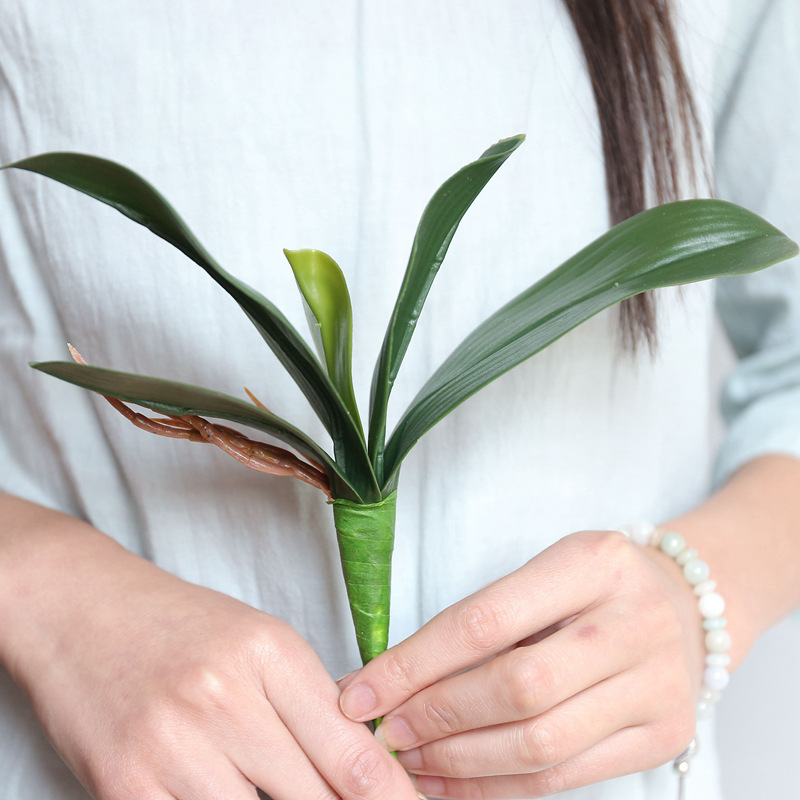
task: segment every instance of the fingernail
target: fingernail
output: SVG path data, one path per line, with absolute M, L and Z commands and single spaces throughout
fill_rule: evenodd
M 393 751 L 408 748 L 415 744 L 418 739 L 404 718 L 399 716 L 388 718 L 383 720 L 376 730 L 375 735 L 388 750 Z
M 397 752 L 397 758 L 401 765 L 407 770 L 411 771 L 423 768 L 423 759 L 419 748 L 415 748 L 409 750 Z
M 377 699 L 372 689 L 367 684 L 359 683 L 347 687 L 340 696 L 340 707 L 342 711 L 346 716 L 355 721 L 365 721 L 371 718 L 370 713 L 377 707 Z
M 417 776 L 411 773 L 407 773 L 409 778 L 411 781 L 415 789 L 417 789 Z M 419 800 L 428 800 L 428 798 L 424 795 L 418 791 L 417 794 Z
M 376 727 L 374 731 L 374 738 L 382 747 L 392 753 L 392 748 L 390 748 L 385 739 L 383 733 L 383 723 L 382 723 Z
M 442 778 L 434 776 L 417 776 L 417 787 L 420 795 L 444 796 L 446 789 L 445 782 Z

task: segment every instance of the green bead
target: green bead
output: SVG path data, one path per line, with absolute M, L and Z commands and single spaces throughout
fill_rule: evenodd
M 683 570 L 684 576 L 689 583 L 694 586 L 708 580 L 710 573 L 710 569 L 707 563 L 697 558 L 696 557 L 683 565 Z M 676 560 L 679 564 L 686 550 Z
M 714 618 L 704 619 L 702 623 L 703 628 L 707 631 L 724 629 L 727 625 L 727 619 L 723 617 L 716 617 Z
M 660 544 L 660 549 L 667 555 L 674 558 L 685 548 L 685 540 L 681 534 L 674 532 L 667 532 L 662 538 Z

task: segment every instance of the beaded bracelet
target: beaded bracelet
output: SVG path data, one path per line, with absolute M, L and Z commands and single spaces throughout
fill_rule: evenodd
M 696 549 L 688 548 L 682 534 L 660 529 L 650 523 L 641 522 L 619 529 L 638 545 L 658 547 L 663 553 L 672 558 L 682 567 L 684 576 L 698 597 L 698 607 L 703 620 L 702 625 L 705 632 L 706 654 L 702 688 L 696 710 L 697 719 L 701 720 L 713 718 L 715 705 L 729 682 L 729 673 L 727 668 L 731 660 L 729 653 L 732 638 L 726 629 L 727 621 L 722 615 L 725 609 L 725 602 L 722 596 L 716 592 L 717 582 L 710 579 L 710 569 L 707 563 L 701 560 Z

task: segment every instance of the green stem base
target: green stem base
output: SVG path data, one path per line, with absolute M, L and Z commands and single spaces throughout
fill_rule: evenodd
M 333 511 L 343 572 L 362 663 L 366 663 L 387 648 L 390 606 L 391 566 L 396 514 L 396 491 L 374 504 L 360 504 L 341 499 L 333 500 Z

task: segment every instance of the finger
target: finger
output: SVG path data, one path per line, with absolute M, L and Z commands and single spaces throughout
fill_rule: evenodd
M 205 752 L 200 751 L 195 754 L 192 769 L 187 772 L 171 773 L 166 785 L 170 792 L 169 797 L 181 800 L 192 798 L 203 798 L 203 800 L 257 800 L 257 788 L 240 773 L 232 763 L 221 757 L 218 752 Z
M 279 717 L 335 794 L 343 800 L 376 800 L 390 797 L 394 800 L 418 800 L 418 795 L 408 776 L 399 764 L 375 739 L 366 726 L 350 721 L 341 714 L 338 703 L 340 693 L 336 684 L 327 673 L 319 659 L 307 652 L 307 646 L 290 628 L 284 632 L 286 639 L 264 667 L 269 679 L 264 688 Z M 302 647 L 305 657 L 291 657 L 293 638 L 297 647 Z M 295 692 L 298 685 L 305 687 L 302 693 Z
M 649 701 L 653 700 L 651 688 L 633 671 L 608 679 L 534 718 L 462 733 L 398 754 L 399 762 L 412 773 L 461 778 L 533 773 L 548 769 L 573 758 L 622 729 L 646 724 L 650 719 Z
M 313 797 L 317 800 L 338 800 L 335 794 L 287 728 L 267 698 L 260 679 L 259 662 L 242 661 L 243 669 L 232 674 L 205 668 L 183 674 L 170 699 L 150 703 L 142 712 L 138 732 L 133 733 L 133 747 L 119 751 L 120 773 L 113 777 L 123 785 L 136 784 L 152 776 L 180 800 L 203 797 L 212 800 L 256 800 L 256 786 L 277 798 Z M 281 630 L 286 626 L 270 623 L 267 627 L 272 641 L 272 629 Z M 314 654 L 304 642 L 305 656 L 298 652 L 298 660 Z M 292 687 L 295 695 L 302 694 L 302 683 Z M 293 632 L 286 640 L 302 640 Z M 106 769 L 103 778 L 110 778 Z
M 388 750 L 404 750 L 462 732 L 535 717 L 585 689 L 623 671 L 639 660 L 646 646 L 637 624 L 637 617 L 624 601 L 592 608 L 568 625 L 535 645 L 517 648 L 473 670 L 439 682 L 419 692 L 384 718 L 376 734 Z
M 232 760 L 242 777 L 268 794 L 274 800 L 294 800 L 299 797 L 311 797 L 317 800 L 338 800 L 338 795 L 333 791 L 291 733 L 285 726 L 272 706 L 265 701 L 257 714 L 252 715 L 249 725 L 244 727 L 239 746 L 232 748 Z
M 281 721 L 264 696 L 249 692 L 238 694 L 235 687 L 214 681 L 218 689 L 215 700 L 220 712 L 214 715 L 211 723 L 199 724 L 195 716 L 167 714 L 160 728 L 160 736 L 151 743 L 152 763 L 160 765 L 163 785 L 178 798 L 206 798 L 210 800 L 256 800 L 256 786 L 277 800 L 293 800 L 297 797 L 313 797 L 319 800 L 337 800 L 336 796 Z M 233 696 L 236 702 L 231 705 L 228 701 Z
M 419 776 L 416 780 L 419 791 L 426 796 L 453 798 L 467 800 L 491 800 L 495 798 L 535 798 L 547 796 L 633 773 L 653 769 L 672 760 L 687 747 L 694 733 L 681 730 L 681 735 L 658 728 L 638 726 L 621 730 L 574 758 L 539 772 L 525 775 L 511 775 L 464 779 L 435 776 Z
M 573 615 L 580 613 L 606 594 L 638 557 L 625 535 L 612 532 L 585 532 L 567 537 L 549 548 L 515 572 L 443 611 L 409 638 L 375 658 L 360 671 L 358 678 L 348 685 L 341 695 L 341 707 L 345 715 L 355 720 L 373 719 L 396 708 L 409 697 L 432 683 L 486 660 L 506 648 Z

